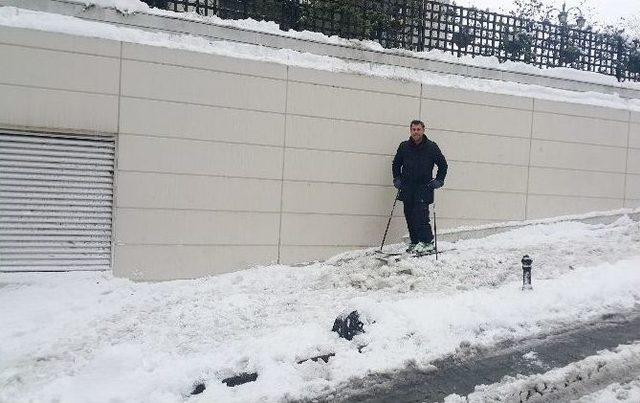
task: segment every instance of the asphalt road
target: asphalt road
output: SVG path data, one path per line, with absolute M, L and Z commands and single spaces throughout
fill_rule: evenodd
M 460 355 L 448 357 L 433 363 L 437 371 L 426 372 L 413 369 L 409 369 L 388 374 L 377 374 L 343 385 L 337 391 L 312 401 L 371 402 L 428 402 L 441 401 L 447 396 L 453 393 L 464 396 L 474 391 L 476 385 L 499 382 L 503 376 L 507 375 L 543 373 L 554 367 L 562 367 L 595 354 L 600 350 L 614 348 L 620 344 L 627 344 L 640 339 L 640 311 L 632 316 L 607 315 L 596 322 L 550 334 L 499 346 L 495 349 L 485 352 L 480 351 L 470 352 L 467 358 L 461 358 Z M 537 352 L 537 360 L 524 359 L 523 355 L 531 351 Z

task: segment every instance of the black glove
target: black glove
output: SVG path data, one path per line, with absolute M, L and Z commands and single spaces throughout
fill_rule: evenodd
M 402 178 L 399 176 L 393 179 L 393 184 L 396 189 L 401 190 L 403 184 L 402 183 Z
M 427 186 L 428 188 L 433 189 L 437 189 L 442 187 L 443 186 L 443 182 L 437 179 L 434 179 L 428 183 Z

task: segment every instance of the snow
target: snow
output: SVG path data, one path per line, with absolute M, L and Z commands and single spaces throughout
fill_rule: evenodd
M 611 402 L 617 401 L 626 402 L 640 402 L 640 375 L 631 381 L 621 384 L 616 382 L 608 386 L 604 389 L 593 393 L 576 400 L 575 403 L 588 403 Z
M 288 30 L 282 31 L 277 23 L 270 21 L 257 21 L 250 18 L 238 20 L 223 19 L 217 16 L 203 16 L 194 12 L 178 13 L 160 9 L 150 8 L 144 3 L 138 0 L 77 0 L 86 4 L 93 4 L 103 7 L 110 7 L 126 13 L 142 12 L 187 20 L 203 22 L 245 30 L 272 34 L 273 35 L 289 37 L 315 42 L 326 43 L 359 49 L 365 49 L 382 53 L 395 54 L 418 58 L 479 67 L 485 67 L 508 72 L 516 72 L 581 81 L 618 87 L 640 89 L 640 83 L 628 82 L 619 83 L 614 77 L 596 73 L 566 68 L 541 69 L 535 66 L 519 62 L 507 61 L 501 64 L 496 57 L 470 56 L 459 57 L 451 53 L 437 50 L 419 52 L 402 49 L 385 49 L 377 41 L 345 39 L 334 35 L 330 36 L 317 32 Z
M 0 25 L 99 38 L 134 43 L 213 54 L 223 56 L 329 71 L 355 74 L 396 80 L 411 81 L 431 85 L 517 96 L 524 96 L 555 101 L 592 105 L 627 110 L 640 111 L 640 99 L 629 99 L 614 95 L 590 91 L 586 92 L 563 90 L 541 86 L 504 81 L 465 77 L 452 74 L 442 74 L 396 66 L 343 60 L 339 58 L 318 55 L 286 49 L 275 49 L 262 46 L 224 41 L 211 41 L 205 38 L 191 35 L 154 32 L 85 20 L 79 18 L 26 10 L 13 7 L 0 7 Z M 572 70 L 566 73 L 574 76 L 582 72 Z M 626 83 L 623 85 L 636 85 L 637 83 Z M 531 68 L 518 65 L 523 69 Z
M 114 8 L 119 11 L 126 14 L 131 14 L 139 12 L 143 12 L 150 13 L 151 9 L 147 4 L 141 1 L 137 0 L 80 0 L 74 2 L 79 2 L 84 4 L 87 7 L 95 6 L 103 8 Z
M 636 88 L 640 89 L 640 83 L 627 82 L 619 83 L 614 77 L 590 72 L 561 67 L 562 68 L 543 69 L 524 63 L 508 61 L 500 63 L 496 57 L 470 56 L 459 56 L 438 50 L 418 52 L 402 49 L 385 49 L 377 42 L 369 40 L 361 40 L 345 39 L 334 35 L 330 36 L 317 32 L 288 30 L 282 31 L 277 23 L 270 21 L 257 21 L 250 18 L 239 20 L 228 20 L 215 16 L 203 16 L 194 12 L 180 13 L 148 7 L 145 3 L 138 0 L 78 0 L 86 4 L 93 4 L 103 7 L 111 7 L 126 13 L 142 12 L 193 21 L 203 21 L 211 24 L 236 28 L 249 31 L 261 32 L 281 36 L 337 45 L 419 58 L 480 67 L 486 67 L 503 71 L 531 74 L 582 81 L 619 87 Z
M 466 225 L 448 229 L 445 229 L 438 232 L 444 234 L 465 232 L 470 231 L 479 231 L 489 229 L 520 227 L 537 224 L 555 223 L 562 221 L 577 221 L 597 218 L 602 219 L 609 217 L 620 215 L 634 215 L 640 213 L 640 208 L 631 209 L 630 207 L 617 210 L 590 212 L 579 214 L 575 214 L 539 219 L 526 220 L 522 221 L 510 221 L 497 223 L 493 223 L 471 226 L 473 225 Z
M 395 266 L 377 267 L 366 251 L 354 251 L 301 267 L 271 265 L 209 278 L 158 283 L 138 283 L 114 277 L 109 273 L 0 273 L 0 302 L 3 324 L 0 328 L 0 402 L 54 401 L 77 402 L 131 401 L 142 402 L 173 402 L 186 399 L 195 383 L 205 382 L 207 391 L 189 400 L 237 402 L 313 398 L 368 372 L 391 372 L 410 365 L 428 370 L 435 359 L 451 354 L 470 354 L 505 341 L 551 332 L 613 313 L 628 315 L 640 305 L 640 224 L 625 216 L 610 224 L 589 224 L 563 220 L 544 220 L 488 237 L 441 244 L 443 250 L 454 248 L 435 261 L 432 256 L 404 261 Z M 596 93 L 580 93 L 536 86 L 431 73 L 404 68 L 355 62 L 294 51 L 137 29 L 10 7 L 0 7 L 0 25 L 72 34 L 305 67 L 522 96 L 598 105 L 640 111 L 640 101 Z M 336 315 L 356 309 L 362 313 L 366 332 L 348 343 L 330 331 Z M 526 253 L 533 257 L 533 291 L 520 292 L 520 257 Z M 119 8 L 123 12 L 149 12 L 135 0 L 102 0 L 84 2 Z M 232 389 L 220 381 L 240 372 L 258 372 L 258 380 Z M 286 33 L 316 40 L 355 46 L 354 42 L 313 33 Z M 601 394 L 633 390 L 635 383 L 608 386 Z M 328 353 L 337 354 L 327 362 L 297 361 Z M 270 23 L 218 22 L 262 29 Z M 379 45 L 362 42 L 356 45 L 374 48 Z M 390 245 L 389 250 L 400 250 L 404 245 Z M 535 352 L 527 356 L 535 363 Z
M 209 278 L 158 283 L 138 283 L 114 277 L 109 273 L 0 273 L 0 305 L 4 324 L 0 329 L 0 402 L 50 401 L 81 402 L 128 401 L 147 402 L 174 402 L 186 398 L 197 382 L 205 382 L 207 390 L 189 401 L 248 402 L 311 398 L 323 394 L 352 379 L 373 372 L 391 372 L 410 366 L 428 370 L 435 359 L 451 354 L 470 354 L 506 341 L 547 333 L 614 313 L 624 316 L 636 312 L 640 303 L 640 224 L 624 216 L 610 224 L 587 224 L 569 221 L 534 225 L 486 237 L 442 244 L 442 249 L 456 248 L 434 260 L 433 256 L 407 260 L 394 266 L 377 267 L 365 251 L 355 251 L 301 267 L 271 265 Z M 366 332 L 347 342 L 330 331 L 336 315 L 356 309 L 362 314 Z M 533 257 L 533 290 L 522 293 L 520 259 L 525 252 Z M 231 389 L 220 380 L 244 372 L 258 372 L 258 380 Z M 301 360 L 328 353 L 337 354 L 326 363 Z M 404 246 L 391 245 L 391 251 Z
M 572 395 L 587 390 L 594 384 L 605 382 L 610 382 L 614 379 L 640 373 L 640 342 L 632 344 L 619 346 L 611 351 L 607 350 L 561 368 L 556 368 L 542 374 L 536 374 L 528 376 L 507 376 L 500 382 L 490 385 L 484 385 L 476 386 L 475 391 L 469 395 L 464 397 L 454 394 L 445 398 L 445 403 L 478 403 L 492 401 L 504 401 L 509 402 L 526 400 L 528 394 L 532 395 L 531 400 L 547 395 L 546 401 L 569 401 L 577 403 L 587 403 L 620 401 L 635 402 L 640 401 L 640 377 L 635 377 L 630 382 L 612 383 L 602 390 L 581 397 Z

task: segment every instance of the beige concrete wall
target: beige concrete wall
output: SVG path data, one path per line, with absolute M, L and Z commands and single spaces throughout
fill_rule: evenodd
M 199 276 L 244 268 L 254 264 L 277 262 L 278 248 L 286 91 L 286 66 L 235 60 L 191 52 L 177 51 L 125 43 L 122 48 L 121 104 L 117 183 L 114 272 L 122 275 L 156 279 Z
M 632 112 L 630 117 L 629 138 L 627 160 L 627 170 L 625 196 L 625 207 L 636 207 L 640 206 L 640 112 Z
M 139 279 L 187 278 L 222 273 L 274 262 L 291 263 L 319 259 L 350 249 L 379 244 L 394 197 L 390 165 L 398 143 L 407 138 L 407 123 L 418 116 L 428 123 L 428 135 L 438 143 L 449 160 L 450 172 L 444 189 L 438 193 L 438 215 L 441 228 L 640 206 L 640 113 L 607 108 L 488 93 L 292 67 L 191 52 L 18 29 L 0 28 L 0 128 L 90 133 L 115 133 L 118 140 L 114 235 L 114 274 Z M 400 202 L 389 232 L 389 242 L 397 242 L 406 231 Z
M 92 38 L 78 38 L 66 35 L 49 33 L 31 30 L 0 27 L 0 122 L 3 128 L 19 129 L 24 127 L 63 131 L 104 132 L 117 133 L 118 115 L 118 96 L 120 43 Z

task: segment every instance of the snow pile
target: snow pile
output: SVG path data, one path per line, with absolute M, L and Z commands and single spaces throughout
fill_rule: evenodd
M 604 351 L 596 355 L 561 368 L 557 368 L 545 373 L 527 376 L 505 377 L 501 382 L 494 384 L 477 386 L 475 392 L 465 397 L 454 394 L 447 397 L 444 403 L 478 403 L 492 401 L 514 402 L 519 401 L 574 401 L 579 403 L 622 401 L 635 402 L 640 401 L 640 342 L 635 344 L 618 346 L 614 351 Z M 631 377 L 635 379 L 622 385 L 615 383 L 611 384 L 602 390 L 585 396 L 577 400 L 572 399 L 595 387 L 602 384 L 606 385 L 617 379 Z
M 578 221 L 594 219 L 599 220 L 605 220 L 609 217 L 621 215 L 626 215 L 633 216 L 640 213 L 640 208 L 622 208 L 624 209 L 586 213 L 580 214 L 574 214 L 540 219 L 536 219 L 521 221 L 511 221 L 496 223 L 492 223 L 477 225 L 464 225 L 439 231 L 439 233 L 445 234 L 476 231 L 492 229 L 515 227 L 521 227 L 536 224 L 547 224 L 556 223 L 562 221 Z
M 632 315 L 640 305 L 640 224 L 623 218 L 607 226 L 565 222 L 527 227 L 480 239 L 442 245 L 452 249 L 435 262 L 433 256 L 407 260 L 395 267 L 376 267 L 363 251 L 302 267 L 274 265 L 204 279 L 158 283 L 137 283 L 112 277 L 109 273 L 0 273 L 0 300 L 3 322 L 0 333 L 0 402 L 55 401 L 91 403 L 108 401 L 173 402 L 187 398 L 196 383 L 205 382 L 206 390 L 189 401 L 245 402 L 311 398 L 329 393 L 348 380 L 372 372 L 391 372 L 410 366 L 428 370 L 434 360 L 453 354 L 471 355 L 500 343 L 551 332 L 596 320 L 604 314 Z M 337 314 L 356 309 L 361 312 L 366 331 L 349 342 L 329 331 Z M 533 291 L 520 292 L 520 256 L 528 252 L 534 259 Z M 231 389 L 220 381 L 239 373 L 258 373 L 258 380 Z M 328 362 L 302 360 L 335 352 Z
M 347 252 L 326 261 L 327 264 L 339 265 L 340 269 L 320 278 L 327 286 L 340 286 L 345 284 L 367 290 L 390 288 L 395 292 L 464 290 L 496 286 L 521 279 L 520 260 L 525 253 L 534 258 L 533 271 L 534 282 L 538 279 L 551 279 L 572 271 L 586 262 L 597 264 L 616 261 L 622 256 L 633 256 L 640 251 L 640 225 L 624 216 L 610 225 L 598 224 L 591 225 L 570 221 L 531 225 L 479 239 L 460 240 L 455 243 L 439 242 L 440 249 L 445 251 L 437 262 L 432 259 L 412 259 L 401 262 L 394 266 L 375 270 L 368 270 L 371 266 L 371 259 L 360 257 L 370 251 Z M 389 251 L 403 251 L 404 245 L 389 246 Z
M 588 403 L 611 402 L 617 401 L 622 402 L 640 402 L 640 376 L 639 376 L 629 382 L 623 383 L 621 384 L 617 382 L 607 386 L 606 388 L 583 397 L 577 400 L 576 403 Z
M 275 49 L 262 46 L 224 41 L 212 41 L 197 36 L 148 31 L 83 20 L 78 18 L 21 9 L 13 7 L 0 7 L 0 25 L 20 28 L 24 28 L 84 36 L 206 53 L 225 56 L 335 72 L 340 72 L 391 79 L 417 82 L 431 85 L 517 96 L 524 96 L 563 102 L 568 102 L 628 110 L 640 111 L 640 99 L 628 99 L 604 93 L 571 91 L 541 86 L 504 81 L 466 77 L 450 74 L 442 74 L 390 65 L 350 61 L 334 57 L 323 56 L 286 49 Z M 574 74 L 578 71 L 572 70 Z
M 104 8 L 114 8 L 122 13 L 126 14 L 130 14 L 138 12 L 142 12 L 151 13 L 151 8 L 146 4 L 141 1 L 137 0 L 80 0 L 76 2 L 83 3 L 87 8 L 93 6 Z

